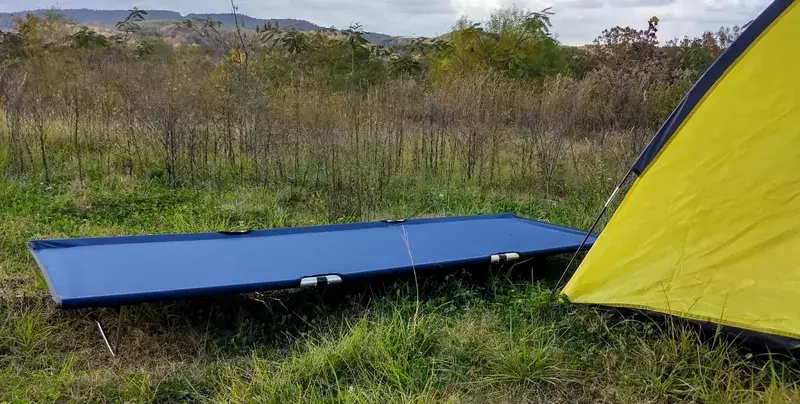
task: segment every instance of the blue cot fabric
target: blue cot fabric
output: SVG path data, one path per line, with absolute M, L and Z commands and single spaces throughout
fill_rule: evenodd
M 514 252 L 527 256 L 568 252 L 578 248 L 585 235 L 581 231 L 520 218 L 510 214 L 409 220 L 402 223 L 377 222 L 264 230 L 238 235 L 214 233 L 109 237 L 31 241 L 28 245 L 48 283 L 52 296 L 60 308 L 77 308 L 118 305 L 212 295 L 299 287 L 301 278 L 324 275 L 339 275 L 344 282 L 365 277 L 398 275 L 418 271 L 489 262 L 491 254 Z M 592 235 L 586 249 L 596 240 Z

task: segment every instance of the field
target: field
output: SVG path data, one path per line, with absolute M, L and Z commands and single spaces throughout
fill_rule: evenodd
M 201 231 L 239 226 L 268 227 L 328 222 L 317 199 L 244 186 L 222 191 L 172 190 L 147 182 L 120 181 L 102 183 L 80 193 L 65 187 L 6 182 L 2 188 L 2 323 L 0 329 L 0 401 L 89 401 L 164 402 L 173 401 L 278 402 L 297 401 L 360 402 L 664 402 L 682 400 L 710 402 L 793 401 L 799 399 L 795 384 L 800 375 L 794 363 L 752 354 L 723 339 L 702 342 L 696 332 L 671 323 L 635 321 L 596 310 L 555 301 L 550 295 L 554 277 L 566 262 L 556 259 L 491 272 L 485 267 L 420 279 L 418 295 L 413 280 L 321 291 L 296 291 L 137 306 L 126 309 L 120 357 L 110 357 L 92 320 L 96 315 L 112 330 L 118 317 L 114 311 L 59 312 L 47 297 L 46 288 L 23 244 L 31 237 Z M 385 215 L 454 214 L 509 211 L 559 223 L 573 222 L 570 209 L 507 190 L 477 192 L 464 186 L 445 188 L 432 186 L 401 190 L 402 196 L 384 206 Z
M 122 24 L 117 38 L 35 16 L 18 22 L 18 30 L 0 38 L 0 402 L 791 402 L 800 401 L 800 365 L 784 357 L 752 352 L 722 336 L 699 335 L 694 329 L 672 320 L 627 317 L 602 309 L 570 304 L 552 293 L 569 257 L 555 257 L 496 268 L 480 267 L 370 284 L 146 304 L 123 310 L 58 311 L 24 243 L 35 238 L 191 232 L 296 226 L 394 218 L 513 212 L 524 217 L 585 229 L 634 158 L 700 73 L 730 42 L 731 30 L 662 45 L 655 38 L 657 19 L 645 30 L 612 28 L 587 49 L 561 46 L 550 36 L 548 15 L 501 9 L 482 30 L 463 22 L 443 41 L 416 41 L 409 48 L 388 50 L 365 44 L 356 26 L 336 37 L 273 31 L 268 39 L 205 31 L 197 25 L 193 33 L 209 40 L 203 46 L 169 48 L 158 38 L 137 36 L 137 18 Z M 110 356 L 94 323 L 97 319 L 110 330 L 123 323 L 120 355 Z

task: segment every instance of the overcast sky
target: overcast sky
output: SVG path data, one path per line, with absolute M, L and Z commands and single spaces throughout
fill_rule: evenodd
M 561 42 L 568 44 L 590 43 L 604 28 L 618 25 L 645 28 L 650 16 L 660 17 L 661 41 L 686 35 L 697 35 L 708 29 L 716 29 L 724 25 L 742 25 L 755 18 L 772 0 L 236 0 L 241 13 L 260 18 L 299 18 L 323 26 L 347 27 L 351 22 L 360 22 L 366 30 L 396 35 L 419 36 L 434 36 L 447 32 L 460 15 L 466 15 L 475 20 L 485 19 L 495 8 L 513 5 L 537 11 L 552 5 L 554 30 Z M 168 9 L 183 13 L 226 12 L 230 10 L 229 0 L 0 0 L 0 11 L 18 11 L 22 9 L 58 7 L 63 8 L 126 9 L 136 6 L 142 9 Z

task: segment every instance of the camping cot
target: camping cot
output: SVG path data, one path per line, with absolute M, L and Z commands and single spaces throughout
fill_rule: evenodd
M 328 225 L 250 231 L 126 236 L 41 240 L 30 241 L 28 246 L 38 264 L 57 305 L 66 309 L 116 307 L 138 303 L 237 293 L 306 287 L 352 282 L 363 279 L 395 277 L 413 273 L 510 262 L 535 256 L 571 252 L 588 240 L 587 247 L 594 241 L 594 234 L 587 238 L 582 231 L 526 219 L 510 214 L 455 217 L 388 220 L 375 222 Z M 110 344 L 99 321 L 97 326 L 113 356 L 119 343 Z

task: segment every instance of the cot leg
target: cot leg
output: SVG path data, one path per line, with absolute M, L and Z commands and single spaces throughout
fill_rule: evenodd
M 116 334 L 114 343 L 113 348 L 102 325 L 98 319 L 95 322 L 99 330 L 105 344 L 112 357 L 116 357 L 119 353 L 121 331 L 123 327 L 123 308 L 124 307 L 120 306 L 117 311 L 118 315 L 118 320 Z
M 124 314 L 125 316 L 124 306 L 120 306 L 118 310 L 118 320 L 116 336 L 115 335 L 114 349 L 117 355 L 119 355 L 121 349 L 120 340 L 121 333 L 125 323 L 123 322 L 125 321 Z

